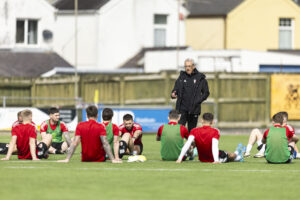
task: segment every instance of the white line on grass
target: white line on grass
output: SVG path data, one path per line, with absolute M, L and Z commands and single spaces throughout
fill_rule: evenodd
M 66 169 L 66 168 L 70 170 L 72 169 L 77 170 L 98 170 L 103 171 L 101 170 L 112 171 L 150 171 L 159 172 L 163 171 L 172 172 L 178 172 L 176 171 L 183 172 L 190 172 L 195 171 L 200 172 L 198 171 L 209 172 L 244 172 L 248 173 L 250 172 L 267 173 L 265 172 L 272 173 L 276 172 L 295 173 L 299 173 L 300 171 L 300 170 L 271 170 L 251 169 L 244 169 L 246 170 L 240 169 L 191 169 L 162 169 L 142 168 L 71 168 L 65 167 L 67 168 L 59 167 L 46 167 L 28 166 L 9 166 L 3 168 L 10 169 Z

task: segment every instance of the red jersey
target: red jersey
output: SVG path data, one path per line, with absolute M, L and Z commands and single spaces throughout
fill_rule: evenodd
M 77 125 L 75 135 L 81 137 L 82 159 L 83 162 L 101 162 L 105 161 L 105 157 L 106 153 L 103 147 L 103 145 L 101 141 L 100 136 L 106 136 L 106 131 L 104 125 L 103 125 L 99 123 L 94 120 L 90 120 L 85 122 L 81 122 Z
M 191 131 L 190 135 L 193 135 L 195 138 L 195 142 L 198 152 L 198 156 L 200 161 L 203 162 L 214 162 L 214 160 L 212 152 L 212 139 L 214 138 L 218 140 L 219 140 L 220 136 L 219 130 L 211 127 L 209 126 L 202 126 L 204 127 L 195 128 Z
M 187 139 L 189 135 L 189 133 L 186 127 L 181 125 L 180 126 L 180 132 L 181 136 L 184 140 L 185 137 Z M 163 125 L 158 129 L 157 136 L 160 137 L 161 137 L 164 125 Z M 167 124 L 172 125 L 176 125 L 179 123 L 174 122 L 170 122 Z
M 274 127 L 285 127 L 286 129 L 286 134 L 288 141 L 293 137 L 294 133 L 293 131 L 292 133 L 292 131 L 288 126 L 274 125 Z M 267 137 L 270 129 L 267 129 L 264 133 L 263 138 L 266 140 Z
M 295 129 L 291 126 L 287 124 L 286 124 L 281 127 L 285 127 L 289 129 L 289 131 L 293 133 L 294 135 L 295 133 Z
M 12 136 L 17 136 L 17 140 L 16 144 L 18 152 L 18 158 L 21 159 L 32 159 L 32 157 L 30 151 L 29 138 L 33 138 L 36 139 L 37 135 L 37 130 L 35 126 L 31 124 L 20 124 L 12 129 Z
M 112 123 L 113 135 L 115 136 L 119 136 L 119 130 L 118 126 Z M 102 124 L 106 127 L 110 122 L 103 122 Z
M 13 128 L 23 123 L 21 122 L 17 120 L 18 121 L 16 121 L 12 124 L 12 128 Z M 37 125 L 33 122 L 30 123 L 35 126 Z
M 123 125 L 125 124 L 123 124 L 119 126 L 119 130 L 120 130 L 122 136 L 125 133 L 130 133 L 130 134 L 132 138 L 135 131 L 140 131 L 138 130 L 142 131 L 142 129 L 141 125 L 137 123 L 133 123 L 133 126 L 131 130 L 127 130 L 125 126 Z M 142 135 L 141 133 L 139 137 L 135 139 L 134 144 L 142 144 Z
M 48 120 L 47 120 L 45 121 L 43 122 L 40 127 L 40 132 L 43 133 L 41 132 L 46 132 L 48 128 L 48 126 L 47 122 Z M 68 129 L 66 125 L 63 121 L 60 121 L 61 132 L 64 133 L 64 132 L 68 132 Z M 54 125 L 53 126 L 49 120 L 50 128 L 53 130 L 55 130 L 57 128 L 57 124 Z

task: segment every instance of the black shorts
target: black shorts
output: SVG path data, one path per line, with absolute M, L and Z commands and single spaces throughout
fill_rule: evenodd
M 222 150 L 219 150 L 219 159 L 221 163 L 229 162 L 228 161 L 228 153 Z
M 133 144 L 140 147 L 140 155 L 142 155 L 143 149 L 143 144 Z
M 57 142 L 52 142 L 51 146 L 56 149 L 56 150 L 61 151 L 62 147 L 62 144 L 65 142 L 55 143 Z

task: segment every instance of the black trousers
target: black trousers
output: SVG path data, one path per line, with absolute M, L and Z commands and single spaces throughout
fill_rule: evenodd
M 188 130 L 189 132 L 194 128 L 197 126 L 198 120 L 199 115 L 192 114 L 188 114 L 188 112 L 186 111 L 180 111 L 181 117 L 179 121 L 179 125 L 180 124 L 184 126 L 185 126 L 187 122 L 188 126 Z

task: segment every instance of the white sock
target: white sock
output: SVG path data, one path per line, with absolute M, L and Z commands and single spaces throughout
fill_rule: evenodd
M 235 159 L 233 160 L 236 161 L 240 161 L 241 160 L 241 156 L 237 155 Z
M 246 154 L 250 154 L 251 148 L 252 150 L 253 145 L 249 144 L 248 143 L 246 150 Z
M 262 141 L 260 140 L 259 141 L 258 139 L 257 144 L 259 147 L 262 143 Z

